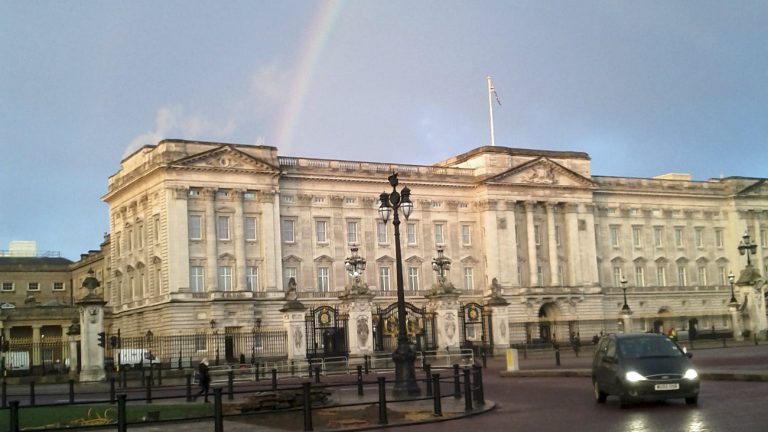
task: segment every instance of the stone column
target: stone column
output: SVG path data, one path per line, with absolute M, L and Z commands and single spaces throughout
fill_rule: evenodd
M 504 352 L 510 345 L 510 340 L 508 324 L 508 301 L 504 299 L 501 293 L 501 288 L 494 279 L 491 286 L 491 295 L 485 299 L 485 308 L 490 309 L 491 328 L 493 340 L 493 350 L 494 354 Z
M 349 294 L 340 296 L 342 303 L 342 309 L 347 316 L 348 349 L 351 356 L 369 355 L 373 353 L 372 314 L 372 304 L 373 294 Z
M 283 312 L 283 322 L 287 337 L 286 344 L 286 349 L 289 360 L 302 359 L 306 358 L 307 351 L 306 350 L 307 341 L 306 328 L 306 308 L 296 297 L 297 292 L 294 281 L 292 289 L 286 295 L 286 302 L 280 312 Z
M 262 208 L 261 215 L 263 219 L 260 225 L 262 230 L 259 238 L 259 242 L 264 260 L 264 285 L 265 291 L 283 291 L 282 272 L 282 251 L 281 226 L 279 204 L 279 194 L 276 192 L 263 192 L 259 195 Z
M 555 286 L 560 285 L 560 281 L 558 263 L 555 219 L 555 211 L 557 204 L 549 202 L 546 204 L 547 220 L 548 246 L 549 267 L 550 273 L 550 286 Z
M 206 291 L 214 291 L 218 290 L 217 279 L 218 264 L 217 249 L 216 222 L 215 205 L 215 199 L 216 191 L 213 189 L 206 189 L 203 191 L 205 202 L 205 214 L 204 218 L 205 232 L 206 256 L 206 267 L 205 271 Z
M 240 291 L 246 290 L 246 264 L 245 243 L 244 222 L 243 199 L 243 191 L 239 190 L 233 191 L 234 206 L 235 208 L 233 225 L 234 231 L 234 236 L 232 240 L 234 242 L 236 262 L 234 285 L 233 290 Z
M 79 344 L 80 327 L 79 324 L 73 324 L 66 333 L 66 339 L 69 348 L 67 357 L 68 361 L 65 365 L 69 370 L 69 377 L 73 379 L 77 378 L 78 363 L 77 348 Z
M 753 242 L 757 245 L 758 251 L 754 256 L 754 261 L 758 272 L 762 272 L 764 268 L 764 253 L 760 252 L 761 244 L 761 234 L 759 217 L 761 213 L 759 212 L 753 212 L 753 223 L 754 237 Z M 768 275 L 763 275 L 763 277 L 767 277 Z
M 537 255 L 537 250 L 535 242 L 534 211 L 535 207 L 535 203 L 529 201 L 525 203 L 526 219 L 528 254 L 529 282 L 528 286 L 536 286 L 538 282 L 537 277 L 537 266 L 538 262 Z
M 518 278 L 518 256 L 516 232 L 515 201 L 508 201 L 506 204 L 506 211 L 504 212 L 506 224 L 506 231 L 501 238 L 501 250 L 504 252 L 501 258 L 503 264 L 499 270 L 499 278 L 502 285 L 519 287 L 520 285 Z
M 742 332 L 743 331 L 740 317 L 739 304 L 730 304 L 728 309 L 731 317 L 731 325 L 733 333 L 733 336 L 736 341 L 743 341 L 743 337 Z
M 597 263 L 595 227 L 593 209 L 593 205 L 585 205 L 585 210 L 584 215 L 586 227 L 586 240 L 583 244 L 582 252 L 583 262 L 582 260 L 583 280 L 584 284 L 590 286 L 595 286 L 599 285 Z
M 458 299 L 460 294 L 454 291 L 447 293 L 445 292 L 428 294 L 426 297 L 428 301 L 427 305 L 427 309 L 435 314 L 435 327 L 437 339 L 437 350 L 457 350 L 460 348 L 459 323 L 459 306 Z
M 485 229 L 485 247 L 487 257 L 488 257 L 485 270 L 486 274 L 494 275 L 498 274 L 501 266 L 501 261 L 499 245 L 499 237 L 497 207 L 498 203 L 494 200 L 489 200 L 484 203 L 483 222 Z
M 32 326 L 32 356 L 30 366 L 33 371 L 37 366 L 41 366 L 41 353 L 40 349 L 41 339 L 41 329 L 42 325 L 36 324 Z
M 81 357 L 82 365 L 80 375 L 80 382 L 104 381 L 106 377 L 104 366 L 104 347 L 98 345 L 99 339 L 99 334 L 104 332 L 104 307 L 106 303 L 101 296 L 96 294 L 95 289 L 101 284 L 93 276 L 92 269 L 82 285 L 90 291 L 81 301 L 76 303 L 79 308 L 81 339 Z
M 576 286 L 581 285 L 582 280 L 581 273 L 581 265 L 579 244 L 578 223 L 578 206 L 575 204 L 566 204 L 565 210 L 566 212 L 566 238 L 568 254 L 568 269 L 567 284 L 570 286 Z

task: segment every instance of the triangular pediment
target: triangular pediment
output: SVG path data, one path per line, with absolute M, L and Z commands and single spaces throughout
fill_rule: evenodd
M 768 196 L 768 182 L 766 179 L 762 179 L 747 187 L 743 189 L 736 194 L 739 196 Z
M 239 171 L 243 171 L 263 173 L 274 173 L 279 172 L 279 168 L 243 152 L 230 145 L 223 145 L 214 149 L 178 160 L 171 164 L 175 167 L 180 168 L 210 170 Z
M 539 186 L 592 188 L 596 185 L 589 179 L 545 157 L 539 157 L 485 180 L 489 183 L 512 184 L 518 185 Z

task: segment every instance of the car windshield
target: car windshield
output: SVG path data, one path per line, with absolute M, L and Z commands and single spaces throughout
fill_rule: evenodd
M 656 337 L 651 338 L 634 338 L 621 340 L 619 344 L 620 351 L 623 358 L 640 358 L 663 357 L 675 357 L 683 355 L 677 346 L 668 338 Z

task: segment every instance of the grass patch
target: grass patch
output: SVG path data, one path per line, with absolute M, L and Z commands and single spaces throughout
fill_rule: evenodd
M 77 405 L 42 407 L 19 407 L 19 421 L 21 429 L 73 426 L 114 424 L 117 420 L 117 405 Z M 135 403 L 128 402 L 127 407 L 128 423 L 144 422 L 150 412 L 158 414 L 156 420 L 180 419 L 213 416 L 213 404 L 153 404 Z M 0 430 L 5 430 L 6 426 L 10 424 L 10 410 L 0 410 Z

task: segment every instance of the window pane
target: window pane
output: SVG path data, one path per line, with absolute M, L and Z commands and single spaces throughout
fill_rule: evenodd
M 326 232 L 327 222 L 325 221 L 316 221 L 316 238 L 317 242 L 322 243 L 328 242 L 327 241 L 327 237 Z
M 416 227 L 415 223 L 407 223 L 406 227 L 406 231 L 407 243 L 410 244 L 416 244 Z
M 386 291 L 390 290 L 390 267 L 380 267 L 379 272 L 379 280 L 380 290 Z
M 245 240 L 255 241 L 257 239 L 256 234 L 257 234 L 256 223 L 256 217 L 245 217 L 245 225 L 244 229 L 245 233 Z
M 377 235 L 378 243 L 387 243 L 387 224 L 382 221 L 378 221 L 377 224 Z
M 229 216 L 218 216 L 217 221 L 217 235 L 219 240 L 230 240 Z
M 189 238 L 193 240 L 198 240 L 202 238 L 202 217 L 198 215 L 190 215 L 188 219 L 188 224 Z
M 358 242 L 357 235 L 358 222 L 350 221 L 347 224 L 347 239 L 348 243 L 355 244 Z
M 295 241 L 294 232 L 294 220 L 282 220 L 282 236 L 284 242 L 292 243 Z

